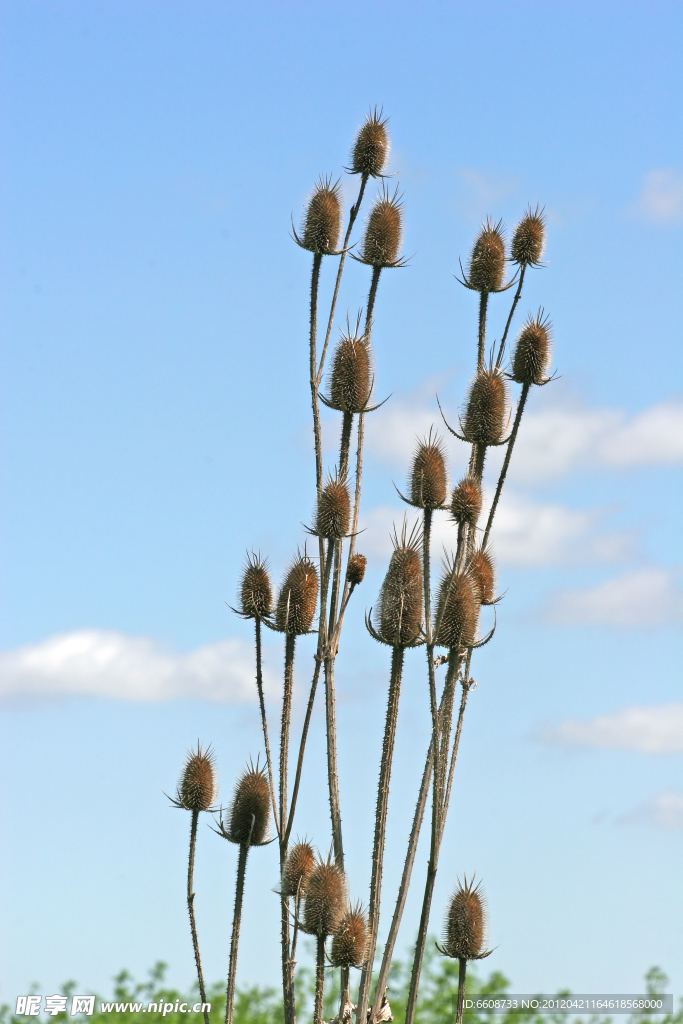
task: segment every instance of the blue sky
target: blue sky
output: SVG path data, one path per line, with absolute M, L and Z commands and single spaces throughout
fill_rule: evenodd
M 683 804 L 683 701 L 680 682 L 681 574 L 680 506 L 683 422 L 680 297 L 683 164 L 680 58 L 683 15 L 679 3 L 196 3 L 33 0 L 2 3 L 2 256 L 0 418 L 2 501 L 0 660 L 4 825 L 2 910 L 8 936 L 0 967 L 0 1000 L 11 1000 L 35 979 L 48 994 L 69 977 L 102 991 L 122 966 L 138 974 L 163 958 L 178 985 L 191 982 L 193 970 L 183 893 L 188 816 L 169 809 L 160 791 L 172 787 L 187 747 L 199 737 L 216 748 L 224 798 L 247 757 L 260 749 L 249 627 L 229 613 L 245 549 L 266 551 L 279 577 L 312 514 L 314 486 L 306 361 L 308 258 L 287 235 L 319 173 L 341 174 L 355 130 L 374 103 L 390 115 L 391 160 L 404 194 L 407 268 L 382 275 L 373 336 L 378 396 L 393 395 L 369 425 L 363 516 L 369 570 L 347 624 L 338 668 L 341 788 L 352 894 L 367 899 L 372 815 L 389 661 L 361 625 L 386 568 L 388 535 L 416 436 L 437 422 L 436 390 L 452 415 L 461 407 L 473 362 L 477 300 L 452 278 L 486 214 L 513 225 L 530 202 L 548 213 L 547 265 L 529 279 L 518 318 L 543 304 L 554 322 L 556 383 L 531 397 L 495 535 L 503 601 L 497 636 L 478 657 L 435 898 L 434 931 L 456 875 L 477 870 L 489 893 L 493 968 L 504 970 L 518 990 L 638 991 L 645 969 L 657 962 L 683 995 L 681 955 Z M 391 906 L 429 731 L 422 660 L 408 657 L 390 812 L 385 907 Z M 235 853 L 204 829 L 197 854 L 197 910 L 208 978 L 226 970 Z M 252 856 L 240 967 L 242 983 L 277 981 L 277 853 L 269 847 Z M 323 849 L 329 846 L 321 720 L 316 717 L 298 826 Z M 364 303 L 368 271 L 354 264 L 346 272 L 338 320 Z M 281 651 L 269 640 L 266 661 L 275 713 Z M 408 946 L 420 916 L 417 889 L 408 905 L 401 945 Z M 303 644 L 297 674 L 299 718 L 312 647 Z M 509 299 L 492 299 L 490 336 L 499 336 Z M 327 461 L 332 463 L 339 424 L 326 413 Z M 464 462 L 455 440 L 448 450 L 454 476 Z M 323 267 L 323 302 L 333 270 Z

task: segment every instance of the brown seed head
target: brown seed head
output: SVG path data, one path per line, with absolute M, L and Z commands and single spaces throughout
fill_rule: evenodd
M 477 375 L 471 385 L 466 407 L 464 427 L 464 434 L 468 442 L 489 445 L 494 444 L 501 440 L 505 427 L 505 419 L 508 403 L 508 386 L 503 372 L 495 367 L 482 369 Z
M 551 323 L 541 309 L 535 317 L 529 316 L 523 326 L 518 337 L 512 360 L 512 377 L 517 383 L 541 385 L 546 381 L 552 349 Z
M 315 865 L 315 858 L 313 849 L 308 842 L 303 841 L 297 843 L 291 850 L 285 862 L 281 883 L 281 892 L 284 897 L 306 897 L 308 882 Z
M 268 828 L 270 805 L 270 795 L 268 779 L 265 769 L 249 766 L 239 778 L 235 788 L 233 800 L 228 815 L 228 832 L 232 841 L 240 844 L 259 845 L 266 839 Z
M 272 609 L 272 588 L 266 560 L 253 553 L 248 555 L 244 566 L 240 588 L 240 599 L 241 611 L 244 616 L 251 618 L 263 618 L 268 616 Z
M 381 174 L 389 152 L 389 141 L 387 131 L 387 119 L 382 119 L 381 112 L 376 109 L 368 116 L 358 132 L 353 147 L 351 161 L 351 173 L 375 177 Z
M 321 178 L 316 185 L 308 201 L 302 233 L 302 243 L 305 248 L 315 253 L 326 255 L 336 251 L 340 227 L 340 207 L 341 193 L 340 182 L 332 183 L 330 178 Z
M 488 218 L 482 227 L 473 247 L 470 259 L 469 274 L 469 283 L 472 288 L 480 292 L 491 292 L 499 290 L 502 286 L 505 260 L 505 243 L 501 221 L 495 224 Z
M 336 864 L 328 860 L 316 864 L 309 878 L 304 911 L 304 924 L 307 932 L 320 936 L 325 936 L 335 932 L 341 920 L 346 902 L 346 888 L 344 874 Z
M 319 497 L 316 516 L 316 531 L 319 536 L 326 538 L 336 538 L 345 537 L 349 532 L 350 509 L 350 497 L 345 481 L 332 476 L 327 482 Z
M 396 191 L 391 197 L 385 187 L 372 208 L 366 229 L 362 250 L 362 261 L 377 267 L 391 266 L 396 263 L 401 242 L 402 226 L 402 205 Z
M 371 361 L 369 347 L 363 338 L 343 334 L 334 353 L 329 381 L 330 405 L 341 412 L 358 413 L 364 410 L 369 400 L 371 387 Z
M 302 635 L 310 630 L 316 610 L 318 591 L 318 573 L 316 567 L 306 554 L 299 553 L 293 561 L 282 584 L 278 597 L 275 615 L 276 626 L 282 632 L 292 635 Z
M 546 223 L 543 211 L 537 206 L 534 212 L 529 209 L 516 228 L 513 237 L 511 248 L 511 258 L 513 262 L 521 266 L 527 265 L 538 266 L 542 257 L 545 240 L 545 229 Z
M 334 934 L 330 955 L 330 962 L 333 967 L 354 967 L 359 969 L 363 967 L 367 958 L 369 940 L 366 917 L 359 905 L 349 909 L 344 914 Z
M 443 950 L 449 957 L 468 960 L 479 958 L 483 952 L 486 939 L 487 910 L 484 896 L 480 889 L 480 885 L 475 886 L 465 880 L 465 886 L 458 882 L 458 887 L 451 897 L 445 918 Z
M 452 565 L 445 564 L 437 595 L 437 620 L 441 620 L 435 643 L 439 646 L 459 649 L 472 646 L 476 639 L 480 603 L 478 590 L 471 576 L 466 572 L 457 574 L 452 579 Z
M 442 505 L 446 498 L 447 489 L 446 476 L 445 453 L 443 442 L 438 436 L 432 437 L 431 430 L 429 436 L 424 440 L 419 442 L 414 455 L 410 482 L 411 498 L 414 504 L 424 508 L 436 508 Z
M 479 593 L 481 604 L 488 605 L 494 602 L 495 580 L 495 565 L 488 549 L 476 548 L 471 556 L 468 565 L 468 571 Z
M 456 522 L 475 526 L 480 514 L 482 505 L 482 498 L 481 485 L 475 477 L 468 475 L 459 481 L 452 493 L 450 510 L 453 517 Z
M 375 630 L 386 644 L 397 647 L 410 645 L 416 640 L 422 623 L 423 606 L 422 565 L 420 546 L 420 536 L 416 528 L 408 538 L 405 524 L 400 538 L 393 536 L 394 549 L 380 593 L 375 614 Z
M 187 754 L 177 787 L 176 800 L 183 808 L 194 811 L 208 811 L 215 799 L 218 791 L 214 755 L 210 747 L 203 751 L 198 742 L 196 751 L 191 749 Z
M 363 581 L 366 569 L 367 559 L 363 554 L 358 553 L 353 555 L 349 561 L 347 569 L 347 579 L 350 585 L 355 586 L 359 585 Z

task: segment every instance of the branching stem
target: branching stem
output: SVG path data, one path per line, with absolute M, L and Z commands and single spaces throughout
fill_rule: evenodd
M 494 497 L 489 514 L 482 543 L 482 547 L 486 546 L 490 533 L 500 497 L 506 477 L 516 439 L 531 384 L 525 383 L 520 396 L 512 431 L 506 449 L 505 457 L 498 481 Z

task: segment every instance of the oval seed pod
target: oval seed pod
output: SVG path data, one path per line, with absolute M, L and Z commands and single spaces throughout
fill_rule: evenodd
M 309 877 L 304 912 L 304 925 L 308 933 L 323 936 L 331 934 L 336 930 L 342 917 L 346 900 L 346 888 L 344 874 L 336 864 L 329 861 L 317 863 Z
M 329 380 L 330 406 L 340 411 L 351 413 L 360 413 L 367 406 L 371 389 L 371 360 L 369 348 L 363 338 L 343 335 L 335 350 Z
M 472 646 L 476 640 L 480 603 L 478 590 L 471 576 L 467 573 L 459 573 L 451 580 L 452 565 L 445 565 L 438 591 L 436 606 L 437 610 L 436 619 L 440 623 L 435 642 L 438 646 L 461 649 Z
M 465 886 L 458 882 L 458 887 L 450 899 L 444 923 L 444 933 L 443 952 L 449 957 L 466 960 L 479 959 L 483 953 L 486 939 L 487 911 L 485 899 L 479 884 L 475 887 L 472 882 L 468 884 L 465 878 Z
M 348 534 L 350 517 L 350 496 L 345 482 L 337 477 L 328 480 L 319 497 L 315 522 L 317 535 L 326 538 L 339 538 L 344 537 Z
M 513 262 L 521 266 L 527 265 L 539 266 L 545 243 L 545 218 L 542 210 L 537 206 L 535 212 L 529 209 L 516 228 L 513 237 L 511 247 L 511 258 Z
M 281 894 L 285 897 L 306 897 L 308 882 L 315 865 L 314 850 L 308 842 L 303 841 L 297 843 L 290 852 L 285 862 L 281 882 Z
M 391 198 L 385 188 L 371 210 L 363 242 L 361 258 L 363 262 L 378 267 L 387 267 L 396 263 L 401 241 L 402 227 L 402 207 L 396 191 Z
M 443 441 L 437 436 L 432 439 L 431 430 L 428 438 L 419 442 L 414 455 L 410 483 L 411 499 L 414 504 L 420 507 L 433 509 L 441 506 L 445 502 L 447 490 L 445 456 Z
M 321 178 L 316 185 L 308 201 L 302 234 L 302 246 L 315 253 L 326 255 L 334 253 L 336 249 L 339 235 L 341 210 L 340 205 L 341 190 L 340 182 L 332 183 L 330 178 Z
M 306 554 L 297 554 L 288 571 L 282 584 L 278 597 L 275 615 L 276 626 L 282 632 L 292 635 L 300 635 L 308 632 L 311 628 L 316 609 L 318 592 L 318 573 L 316 567 Z
M 480 482 L 474 477 L 469 474 L 459 481 L 452 493 L 450 509 L 453 518 L 456 522 L 468 525 L 476 525 L 481 511 L 482 503 L 482 495 Z
M 347 569 L 347 579 L 350 585 L 355 586 L 359 585 L 363 581 L 366 569 L 367 559 L 363 554 L 358 553 L 353 555 L 349 561 Z
M 258 618 L 262 619 L 269 616 L 272 610 L 272 588 L 266 560 L 252 552 L 247 558 L 243 571 L 239 595 L 242 615 L 249 618 Z
M 495 292 L 502 287 L 505 259 L 505 243 L 501 221 L 494 225 L 488 218 L 475 241 L 470 258 L 469 273 L 469 283 L 472 288 L 480 292 Z
M 351 173 L 375 177 L 380 175 L 388 157 L 389 147 L 389 142 L 387 130 L 387 120 L 382 118 L 376 107 L 372 114 L 367 116 L 365 121 L 358 132 L 353 146 L 351 160 Z
M 518 337 L 512 360 L 512 379 L 518 383 L 530 385 L 542 385 L 546 382 L 552 347 L 551 325 L 548 318 L 543 316 L 543 310 L 539 310 L 536 317 L 529 316 L 522 327 Z
M 495 566 L 488 549 L 477 548 L 471 555 L 468 565 L 468 571 L 479 592 L 481 605 L 490 605 L 494 602 L 495 580 Z
M 334 934 L 329 958 L 332 966 L 348 968 L 353 967 L 359 969 L 363 967 L 367 958 L 369 937 L 367 927 L 367 919 L 358 904 L 344 914 Z
M 471 385 L 466 407 L 463 432 L 468 442 L 488 445 L 495 444 L 501 440 L 505 427 L 505 419 L 508 402 L 508 384 L 500 368 L 483 368 L 477 375 Z
M 186 758 L 177 787 L 176 800 L 183 808 L 194 811 L 208 811 L 217 796 L 217 784 L 214 755 L 210 747 L 203 751 L 199 742 L 196 751 L 191 749 L 187 754 Z
M 422 565 L 419 534 L 415 530 L 407 539 L 405 525 L 400 540 L 394 536 L 394 549 L 378 600 L 376 612 L 376 632 L 386 644 L 397 647 L 408 646 L 417 639 L 422 624 L 423 606 Z
M 242 844 L 261 845 L 267 837 L 270 807 L 270 793 L 266 769 L 259 769 L 252 766 L 244 771 L 238 780 L 235 789 L 232 803 L 228 813 L 228 833 L 231 841 Z

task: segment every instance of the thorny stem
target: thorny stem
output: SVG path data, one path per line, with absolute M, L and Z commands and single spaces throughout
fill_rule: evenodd
M 325 957 L 325 936 L 320 934 L 317 939 L 316 974 L 315 998 L 314 1013 L 314 1024 L 322 1024 L 323 1020 L 324 975 Z
M 249 843 L 240 843 L 237 873 L 236 890 L 228 978 L 226 997 L 226 1011 L 225 1018 L 226 1024 L 232 1024 L 233 1016 L 237 958 L 243 899 L 247 857 L 249 850 Z M 252 814 L 252 828 L 254 817 Z
M 321 495 L 323 474 L 321 431 L 318 391 L 316 341 L 317 333 L 317 314 L 318 290 L 322 255 L 316 252 L 313 257 L 311 280 L 310 307 L 310 336 L 309 340 L 310 374 L 310 382 L 314 429 L 314 438 L 316 465 L 316 482 L 317 494 Z
M 340 479 L 345 480 L 348 470 L 350 441 L 353 418 L 353 413 L 345 412 L 343 414 L 339 464 L 339 475 Z
M 200 956 L 194 909 L 193 877 L 199 810 L 192 810 L 188 864 L 187 887 L 187 900 L 193 947 L 198 979 L 199 989 L 205 1024 L 209 1024 L 209 1018 L 208 1011 L 204 1008 L 206 1004 L 206 994 Z
M 494 497 L 487 522 L 482 543 L 482 548 L 486 546 L 490 533 L 501 492 L 503 488 L 520 424 L 530 387 L 529 383 L 524 383 L 522 389 L 512 430 L 506 449 L 505 459 L 500 473 Z
M 466 980 L 467 960 L 463 958 L 459 958 L 459 965 L 458 992 L 457 999 L 456 1024 L 462 1024 L 464 1006 L 465 988 Z
M 373 266 L 371 285 L 368 296 L 364 332 L 366 340 L 366 345 L 369 341 L 369 338 L 372 326 L 372 319 L 377 290 L 382 266 Z
M 486 324 L 487 309 L 489 293 L 483 290 L 480 295 L 478 334 L 477 372 L 478 374 L 484 369 L 485 355 L 485 346 Z
M 439 844 L 442 840 L 451 792 L 455 765 L 457 758 L 465 708 L 471 684 L 469 678 L 469 667 L 473 650 L 469 649 L 466 664 L 461 683 L 462 689 L 461 700 L 452 751 L 447 785 L 443 801 L 443 810 L 440 829 Z
M 365 1021 L 379 924 L 382 873 L 389 791 L 404 654 L 404 647 L 394 647 L 392 651 L 391 674 L 378 787 L 368 917 L 369 940 L 366 963 L 362 971 L 358 998 L 357 1021 Z
M 337 762 L 334 671 L 335 660 L 333 655 L 327 655 L 324 662 L 325 678 L 326 716 L 328 781 L 332 834 L 335 863 L 344 871 L 344 861 L 338 779 Z
M 281 935 L 282 957 L 283 997 L 285 1024 L 296 1024 L 296 1009 L 294 983 L 294 966 L 293 955 L 290 951 L 290 921 L 289 902 L 286 897 L 281 896 Z M 283 874 L 287 852 L 286 847 L 281 842 L 280 847 L 280 878 Z
M 504 332 L 501 341 L 496 362 L 496 367 L 499 368 L 501 364 L 505 349 L 506 341 L 513 316 L 521 295 L 526 268 L 527 264 L 522 264 L 521 268 L 519 281 L 511 307 Z
M 431 614 L 430 561 L 430 549 L 432 514 L 432 509 L 426 507 L 423 511 L 423 573 L 424 607 L 426 638 L 426 651 L 428 670 L 428 675 L 433 729 L 436 730 L 437 724 L 437 703 L 434 661 L 434 649 Z
M 261 620 L 256 616 L 255 624 L 256 670 L 256 680 L 262 721 L 262 725 L 268 772 L 269 786 L 275 826 L 278 838 L 281 834 L 274 784 L 274 779 L 268 733 L 263 687 L 262 666 Z
M 284 832 L 284 825 L 287 821 L 287 775 L 289 735 L 293 682 L 293 671 L 296 636 L 287 632 L 285 643 L 284 689 L 281 728 L 280 759 L 280 818 Z M 290 952 L 290 935 L 289 904 L 286 896 L 281 896 L 281 947 L 283 982 L 283 997 L 285 1017 L 285 1024 L 295 1024 L 296 1016 L 293 971 L 293 964 Z M 287 854 L 287 842 L 282 835 L 280 841 L 280 875 L 282 876 Z
M 361 491 L 363 460 L 364 420 L 365 413 L 361 412 L 358 418 L 356 462 L 356 479 L 351 534 L 347 559 L 347 567 L 355 552 L 355 544 L 358 525 Z M 335 650 L 339 639 L 344 615 L 350 596 L 350 586 L 347 579 L 344 586 L 344 593 L 334 635 Z

